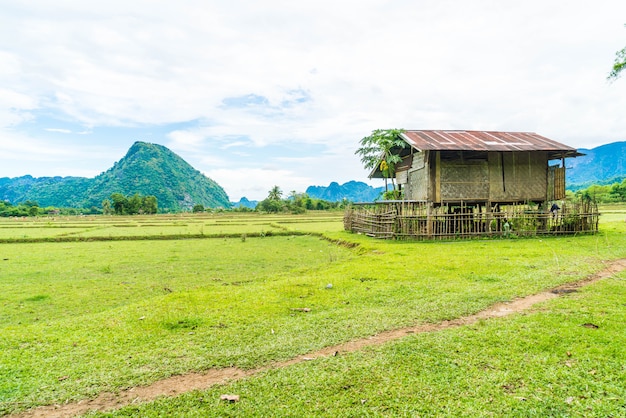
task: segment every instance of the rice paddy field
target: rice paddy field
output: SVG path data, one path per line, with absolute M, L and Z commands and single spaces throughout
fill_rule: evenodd
M 503 318 L 487 319 L 428 332 L 412 332 L 379 345 L 297 361 L 315 352 L 350 342 L 365 341 L 382 333 L 418 325 L 436 325 L 472 315 L 494 306 L 585 279 L 626 257 L 626 206 L 601 207 L 600 233 L 593 235 L 422 242 L 381 241 L 343 231 L 342 212 L 275 215 L 228 213 L 132 217 L 66 217 L 0 219 L 0 416 L 47 416 L 324 416 L 626 416 L 626 272 L 618 270 L 603 279 Z M 63 407 L 85 403 L 107 393 L 113 399 L 135 388 L 145 388 L 168 379 L 234 369 L 242 376 L 174 396 L 163 393 L 151 400 L 106 405 L 74 412 Z M 220 399 L 222 394 L 237 394 L 237 402 Z
M 84 239 L 88 238 L 97 240 L 118 239 L 143 239 L 205 237 L 235 237 L 244 234 L 253 236 L 292 233 L 318 233 L 330 231 L 339 231 L 343 229 L 341 222 L 342 214 L 338 212 L 334 213 L 324 212 L 322 213 L 303 216 L 291 215 L 269 215 L 226 213 L 219 214 L 169 215 L 135 216 L 131 217 L 111 216 L 51 217 L 37 218 L 0 218 L 0 241 L 10 242 L 21 241 L 33 241 L 48 238 L 52 241 Z

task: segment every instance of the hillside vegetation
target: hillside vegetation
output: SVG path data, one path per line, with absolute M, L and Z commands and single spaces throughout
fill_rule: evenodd
M 375 188 L 366 184 L 366 183 L 354 181 L 350 181 L 340 185 L 336 182 L 332 182 L 327 186 L 309 186 L 306 190 L 306 194 L 313 198 L 321 199 L 332 202 L 346 200 L 353 202 L 371 202 L 378 199 L 384 191 L 384 187 L 379 187 Z
M 35 201 L 41 207 L 51 206 L 58 207 L 88 208 L 93 206 L 100 207 L 104 199 L 109 199 L 114 192 L 129 195 L 139 194 L 146 196 L 151 195 L 157 198 L 159 210 L 175 212 L 183 210 L 191 210 L 197 203 L 209 208 L 230 207 L 228 196 L 221 186 L 195 169 L 180 157 L 164 146 L 142 142 L 135 142 L 124 157 L 113 165 L 110 169 L 94 178 L 64 177 L 51 177 L 35 178 L 27 176 L 12 179 L 0 177 L 0 199 L 15 203 L 26 201 Z
M 594 184 L 603 185 L 617 183 L 621 182 L 626 176 L 626 141 L 606 144 L 592 149 L 581 149 L 579 150 L 584 156 L 568 160 L 567 165 L 567 189 L 575 191 L 588 187 Z

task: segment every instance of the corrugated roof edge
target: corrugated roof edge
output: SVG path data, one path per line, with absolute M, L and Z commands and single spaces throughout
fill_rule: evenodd
M 403 139 L 414 148 L 420 150 L 437 150 L 441 151 L 450 150 L 459 151 L 463 150 L 474 151 L 548 151 L 561 153 L 565 157 L 584 156 L 574 148 L 532 132 L 477 131 L 459 130 L 406 130 L 402 135 Z

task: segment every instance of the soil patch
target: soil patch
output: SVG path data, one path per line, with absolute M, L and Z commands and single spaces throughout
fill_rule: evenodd
M 196 390 L 206 389 L 214 385 L 244 378 L 271 369 L 286 367 L 301 362 L 348 352 L 353 352 L 369 346 L 375 346 L 404 337 L 408 334 L 430 332 L 472 324 L 480 320 L 503 317 L 529 309 L 535 304 L 559 297 L 559 295 L 575 292 L 579 288 L 611 276 L 626 269 L 626 258 L 607 263 L 605 269 L 580 281 L 563 285 L 540 293 L 516 299 L 510 302 L 496 304 L 475 314 L 433 324 L 424 324 L 383 332 L 379 334 L 329 347 L 288 360 L 252 370 L 244 370 L 236 368 L 215 369 L 200 373 L 190 373 L 171 377 L 146 386 L 131 388 L 115 393 L 103 393 L 95 398 L 67 404 L 42 406 L 19 414 L 9 415 L 10 418 L 53 418 L 70 417 L 96 410 L 103 411 L 118 409 L 129 404 L 146 402 L 161 397 L 169 397 Z

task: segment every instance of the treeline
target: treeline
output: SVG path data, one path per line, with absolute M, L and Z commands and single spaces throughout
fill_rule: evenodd
M 52 206 L 40 207 L 38 203 L 34 201 L 26 201 L 16 205 L 14 205 L 6 201 L 0 201 L 0 217 L 31 217 L 49 215 L 65 215 L 98 214 L 103 213 L 100 209 L 95 207 L 82 209 L 74 208 L 57 208 Z
M 0 201 L 0 217 L 30 217 L 50 215 L 95 215 L 99 214 L 112 215 L 156 214 L 158 210 L 158 204 L 156 196 L 143 196 L 137 193 L 131 196 L 125 196 L 120 193 L 113 193 L 110 200 L 106 198 L 102 203 L 102 207 L 80 208 L 59 208 L 51 206 L 44 207 L 40 207 L 36 201 L 26 201 L 16 205 L 6 201 Z
M 311 198 L 305 193 L 299 193 L 292 191 L 287 198 L 283 198 L 283 192 L 278 186 L 274 186 L 269 192 L 267 198 L 258 203 L 255 209 L 257 211 L 274 213 L 281 212 L 290 212 L 296 214 L 304 213 L 308 210 L 322 210 L 339 209 L 343 208 L 348 204 L 347 200 L 336 202 L 331 202 L 319 199 Z
M 584 189 L 579 190 L 575 192 L 575 196 L 579 198 L 583 198 L 594 201 L 597 203 L 615 203 L 626 202 L 626 178 L 620 183 L 617 182 L 610 185 L 592 185 Z
M 158 204 L 157 199 L 154 195 L 143 196 L 137 193 L 131 196 L 126 196 L 120 193 L 113 193 L 111 196 L 111 200 L 105 199 L 102 203 L 102 208 L 103 214 L 129 215 L 142 214 L 156 214 L 158 210 Z

